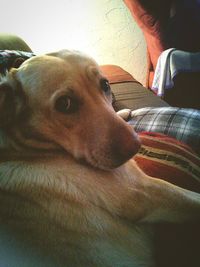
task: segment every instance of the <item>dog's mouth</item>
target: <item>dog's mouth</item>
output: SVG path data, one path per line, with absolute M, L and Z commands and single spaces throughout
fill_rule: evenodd
M 125 163 L 133 157 L 138 151 L 141 145 L 141 143 L 137 134 L 133 131 L 133 137 L 132 135 L 131 145 L 130 143 L 130 139 L 129 141 L 127 137 L 127 142 L 123 143 L 118 142 L 114 142 L 112 139 L 110 143 L 106 148 L 102 149 L 101 147 L 93 150 L 88 151 L 86 155 L 82 158 L 81 157 L 80 161 L 90 165 L 91 166 L 104 170 L 109 170 L 117 168 Z

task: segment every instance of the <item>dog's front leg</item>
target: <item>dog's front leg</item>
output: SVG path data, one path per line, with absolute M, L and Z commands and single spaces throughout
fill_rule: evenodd
M 146 214 L 142 220 L 148 222 L 158 222 L 162 221 L 167 222 L 173 222 L 196 221 L 200 221 L 200 194 L 186 190 L 174 185 L 159 179 L 150 177 L 146 177 L 144 183 L 145 189 L 149 202 L 147 205 L 148 209 Z
M 129 181 L 130 182 L 126 188 L 126 192 L 121 199 L 121 207 L 120 211 L 122 217 L 124 217 L 130 221 L 136 222 L 173 222 L 196 221 L 200 221 L 200 194 L 186 190 L 160 179 L 151 177 L 146 175 L 137 165 L 133 159 L 126 166 L 126 173 L 128 173 L 130 178 Z

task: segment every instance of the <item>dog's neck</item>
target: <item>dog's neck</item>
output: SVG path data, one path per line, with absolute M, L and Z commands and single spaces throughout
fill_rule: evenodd
M 32 160 L 35 158 L 40 159 L 38 158 L 51 157 L 56 154 L 67 154 L 67 152 L 63 151 L 63 149 L 51 142 L 44 140 L 38 136 L 34 135 L 25 135 L 24 136 L 23 131 L 19 131 L 16 129 L 14 135 L 12 130 L 8 133 L 0 128 L 0 162 L 4 161 L 15 160 Z

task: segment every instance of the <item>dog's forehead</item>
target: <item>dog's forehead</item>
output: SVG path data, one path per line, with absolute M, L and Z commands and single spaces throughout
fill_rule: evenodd
M 47 73 L 52 72 L 56 69 L 59 71 L 62 70 L 62 71 L 66 69 L 66 67 L 63 60 L 59 59 L 58 57 L 54 57 L 46 55 L 41 55 L 43 56 L 36 56 L 29 59 L 24 62 L 19 69 L 19 75 L 28 77 L 33 75 L 37 75 L 40 76 L 40 74 L 44 77 L 46 72 Z
M 56 75 L 78 75 L 82 72 L 90 78 L 92 76 L 96 76 L 101 72 L 99 67 L 97 63 L 93 59 L 82 53 L 75 52 L 77 53 L 67 52 L 69 53 L 60 53 L 54 54 L 54 53 L 41 56 L 37 56 L 30 59 L 25 62 L 22 66 L 22 71 L 27 77 L 35 74 L 39 76 L 41 75 L 44 77 L 49 74 Z
M 43 56 L 37 56 L 25 61 L 17 71 L 17 78 L 20 82 L 22 85 L 24 89 L 28 89 L 26 93 L 32 93 L 36 92 L 46 85 L 48 84 L 53 87 L 54 86 L 59 82 L 57 81 L 62 81 L 66 77 L 68 70 L 68 68 L 64 61 L 60 59 L 55 57 Z
M 37 56 L 30 59 L 26 61 L 20 68 L 17 75 L 21 82 L 24 84 L 30 85 L 30 87 L 35 86 L 39 87 L 46 83 L 53 85 L 60 82 L 60 83 L 69 80 L 75 80 L 81 76 L 84 76 L 91 80 L 95 76 L 100 75 L 100 71 L 97 63 L 92 59 L 80 53 L 67 53 L 61 54 L 52 54 L 41 56 Z
M 60 57 L 64 59 L 67 63 L 76 68 L 78 67 L 80 72 L 82 68 L 82 70 L 86 75 L 89 79 L 93 78 L 94 76 L 98 76 L 100 73 L 101 72 L 99 67 L 95 60 L 83 53 L 78 51 L 73 51 L 65 50 L 63 51 L 65 52 L 61 53 Z
M 89 90 L 89 88 L 93 88 L 99 84 L 99 79 L 101 79 L 102 75 L 98 65 L 94 60 L 82 54 L 76 53 L 75 54 L 71 53 L 63 54 L 36 56 L 24 62 L 21 66 L 17 71 L 17 78 L 22 85 L 24 91 L 28 98 L 31 99 L 31 103 L 36 101 L 38 103 L 44 103 L 44 101 L 48 102 L 54 95 L 60 92 L 64 93 L 70 90 L 76 91 L 76 94 L 82 94 L 83 90 Z

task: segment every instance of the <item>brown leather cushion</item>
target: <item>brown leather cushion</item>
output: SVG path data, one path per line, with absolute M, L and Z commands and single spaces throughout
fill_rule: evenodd
M 102 71 L 105 76 L 110 82 L 112 91 L 115 97 L 115 102 L 114 100 L 113 105 L 116 111 L 125 108 L 129 108 L 133 110 L 136 109 L 149 106 L 156 107 L 170 106 L 166 102 L 162 100 L 146 88 L 141 85 L 137 80 L 135 80 L 133 76 L 126 71 L 120 67 L 116 65 L 102 65 L 100 67 Z
M 128 108 L 132 110 L 138 109 L 144 107 L 165 107 L 169 106 L 167 103 L 151 92 L 151 91 L 144 87 L 140 84 L 136 82 L 121 82 L 123 83 L 111 84 L 112 93 L 113 91 L 115 98 L 114 106 L 115 110 L 119 110 L 124 108 Z
M 116 65 L 101 65 L 100 67 L 103 73 L 107 78 L 108 79 L 110 84 L 116 83 L 127 82 L 135 82 L 140 83 L 136 80 L 135 80 L 133 76 L 129 73 L 120 67 Z

